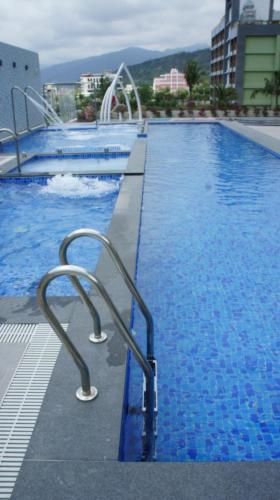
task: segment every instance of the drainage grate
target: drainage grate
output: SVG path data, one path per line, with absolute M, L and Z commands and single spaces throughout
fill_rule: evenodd
M 0 407 L 0 499 L 10 499 L 23 460 L 38 416 L 61 345 L 60 341 L 48 324 L 28 325 L 24 324 L 0 325 L 0 342 L 28 342 L 26 349 L 17 368 L 11 383 Z M 63 324 L 65 331 L 68 325 Z
M 37 326 L 36 324 L 0 324 L 0 343 L 28 343 L 31 339 L 34 332 Z

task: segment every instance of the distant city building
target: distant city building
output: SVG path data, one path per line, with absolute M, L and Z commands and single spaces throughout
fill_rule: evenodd
M 12 111 L 11 92 L 12 86 L 17 86 L 24 90 L 27 85 L 32 86 L 37 92 L 41 91 L 40 73 L 39 58 L 37 53 L 7 44 L 0 42 L 0 128 L 7 128 L 14 129 L 14 125 Z M 17 132 L 23 131 L 27 129 L 27 122 L 24 96 L 19 93 L 19 91 L 15 91 L 16 126 Z M 43 124 L 42 116 L 34 106 L 28 102 L 29 126 L 34 127 L 39 126 Z
M 188 86 L 184 74 L 179 72 L 178 69 L 172 68 L 170 73 L 164 74 L 159 76 L 161 77 L 154 78 L 153 83 L 153 90 L 156 92 L 165 89 L 169 89 L 172 93 L 176 93 L 180 90 L 188 90 Z
M 111 80 L 113 80 L 113 79 L 115 75 L 114 73 L 107 71 L 109 72 L 99 73 L 84 73 L 80 76 L 80 80 L 81 94 L 85 96 L 90 96 L 94 91 L 96 89 L 100 86 L 101 79 L 103 78 L 107 78 Z
M 64 121 L 68 121 L 76 117 L 76 104 L 75 99 L 76 95 L 80 88 L 80 82 L 66 82 L 64 83 L 47 83 L 43 85 L 43 96 Z
M 128 84 L 125 86 L 125 90 L 127 94 L 131 94 L 133 92 L 133 88 L 132 84 Z
M 258 88 L 263 88 L 265 79 L 273 76 L 274 71 L 280 70 L 280 33 L 279 12 L 274 10 L 274 0 L 225 0 L 225 14 L 212 33 L 211 56 L 211 81 L 212 87 L 219 84 L 237 89 L 240 104 L 249 105 L 269 105 L 274 104 L 273 98 L 259 93 L 254 100 L 251 96 L 254 90 Z

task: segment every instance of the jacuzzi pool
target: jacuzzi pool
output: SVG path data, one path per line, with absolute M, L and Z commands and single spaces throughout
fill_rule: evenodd
M 137 136 L 137 126 L 133 124 L 127 125 L 109 125 L 89 128 L 76 129 L 64 129 L 60 130 L 54 129 L 45 129 L 31 134 L 20 139 L 20 152 L 37 153 L 42 152 L 55 154 L 58 150 L 75 153 L 84 152 L 91 152 L 97 149 L 104 148 L 118 148 L 125 151 L 130 151 Z M 14 144 L 12 142 L 2 145 L 3 152 L 14 152 Z
M 18 296 L 35 295 L 38 282 L 44 273 L 59 263 L 58 256 L 58 248 L 64 236 L 70 231 L 83 227 L 90 227 L 106 233 L 109 225 L 119 190 L 120 176 L 108 177 L 74 177 L 70 175 L 51 177 L 40 177 L 8 179 L 0 179 L 1 233 L 0 262 L 0 296 Z M 83 265 L 90 269 L 94 270 L 100 251 L 100 247 L 91 241 L 80 241 L 70 249 L 70 260 L 75 258 L 75 263 Z M 62 278 L 51 285 L 53 295 L 76 295 L 68 279 Z

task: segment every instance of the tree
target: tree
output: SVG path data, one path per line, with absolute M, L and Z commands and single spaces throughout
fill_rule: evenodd
M 149 105 L 151 102 L 153 98 L 153 91 L 152 87 L 148 84 L 143 84 L 138 87 L 138 91 L 141 102 L 141 104 L 145 105 Z
M 251 98 L 254 99 L 258 93 L 262 93 L 266 96 L 274 96 L 276 101 L 276 107 L 278 107 L 278 103 L 280 94 L 280 71 L 275 71 L 271 80 L 265 78 L 265 83 L 264 88 L 254 90 L 251 95 Z
M 210 87 L 208 82 L 202 82 L 194 87 L 193 92 L 193 99 L 204 103 L 210 99 Z
M 191 99 L 194 86 L 200 83 L 203 74 L 203 70 L 202 69 L 195 60 L 192 60 L 187 63 L 185 70 L 185 77 L 187 82 L 189 86 L 190 94 Z
M 108 88 L 111 84 L 111 82 L 109 78 L 103 76 L 102 75 L 100 79 L 100 83 L 98 86 L 96 90 L 96 98 L 100 99 L 102 101 Z
M 226 87 L 223 85 L 218 85 L 213 88 L 213 100 L 214 104 L 222 109 L 227 109 L 237 98 L 237 93 L 235 89 L 231 87 Z
M 175 108 L 177 102 L 176 95 L 172 94 L 168 88 L 166 88 L 154 93 L 154 100 L 155 106 L 157 106 L 164 109 L 169 108 Z

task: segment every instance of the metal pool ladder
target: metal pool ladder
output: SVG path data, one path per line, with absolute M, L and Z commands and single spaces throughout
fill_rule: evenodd
M 99 342 L 106 340 L 107 336 L 100 341 L 102 335 L 99 315 L 87 293 L 80 283 L 79 278 L 84 278 L 93 286 L 104 300 L 110 311 L 116 326 L 135 357 L 143 372 L 144 377 L 142 410 L 144 415 L 143 442 L 143 460 L 152 461 L 155 455 L 156 422 L 157 404 L 157 368 L 154 356 L 154 332 L 153 319 L 146 305 L 134 284 L 115 248 L 107 237 L 91 229 L 80 229 L 69 234 L 62 242 L 59 253 L 62 265 L 58 266 L 47 273 L 40 281 L 37 292 L 38 302 L 46 318 L 72 357 L 80 372 L 81 378 L 81 387 L 77 390 L 76 395 L 79 400 L 86 401 L 95 399 L 98 394 L 97 388 L 91 386 L 88 366 L 64 330 L 59 321 L 52 311 L 47 300 L 47 289 L 50 283 L 60 276 L 68 276 L 92 315 L 95 328 L 94 334 L 89 337 L 92 342 L 94 337 L 99 338 Z M 147 323 L 147 352 L 146 357 L 143 353 L 135 339 L 125 324 L 104 286 L 96 276 L 84 268 L 68 264 L 67 251 L 71 242 L 81 237 L 90 237 L 98 240 L 104 245 L 123 277 L 126 284 L 139 305 Z

